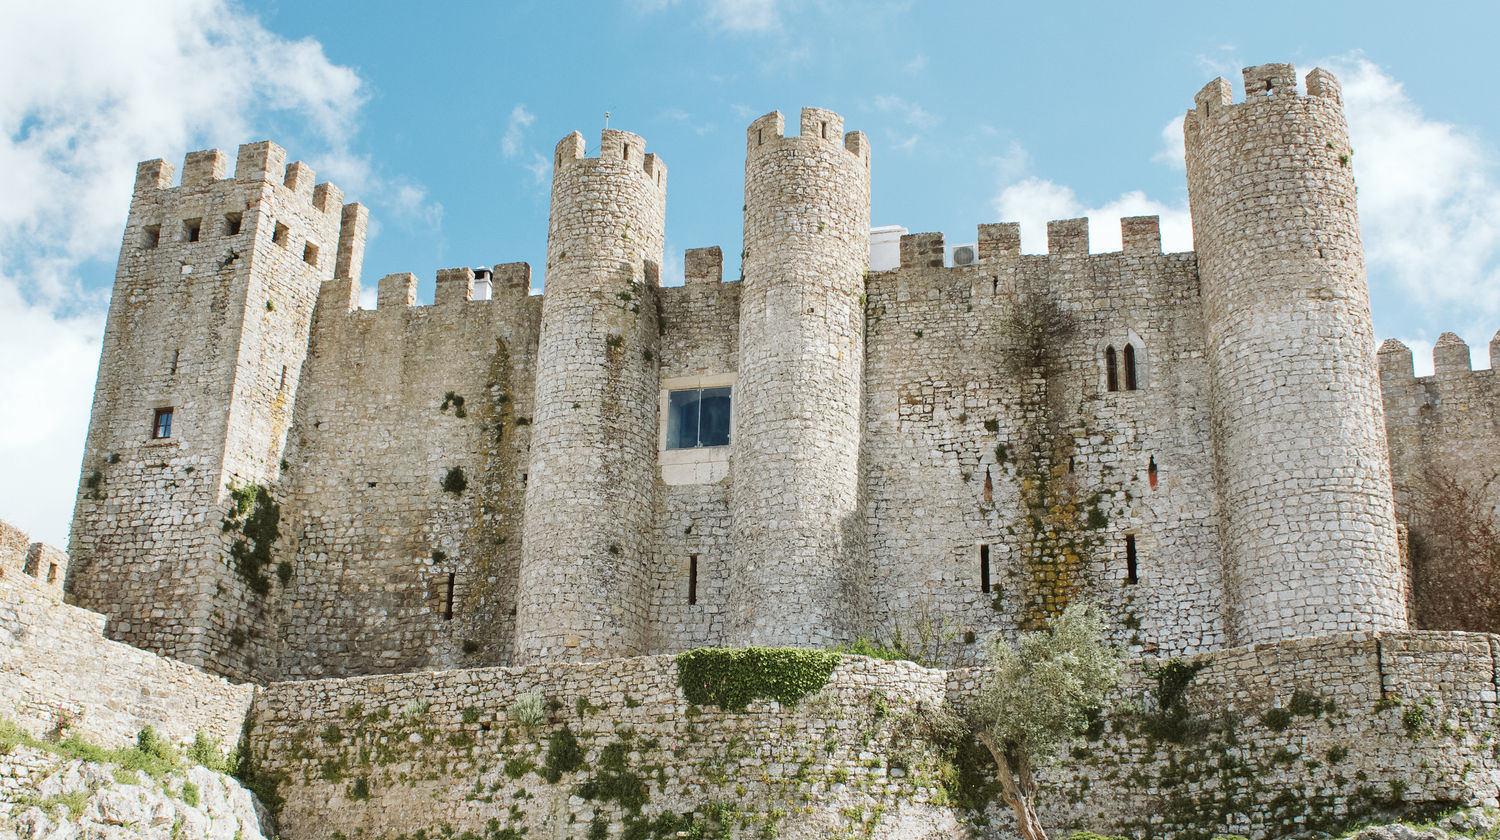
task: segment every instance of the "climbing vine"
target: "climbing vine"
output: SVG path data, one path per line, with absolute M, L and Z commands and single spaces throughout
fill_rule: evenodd
M 229 488 L 231 499 L 230 509 L 221 524 L 222 531 L 229 532 L 238 529 L 239 533 L 230 545 L 230 554 L 233 568 L 253 591 L 263 595 L 269 593 L 271 583 L 264 570 L 272 561 L 271 551 L 273 542 L 279 537 L 280 507 L 263 486 L 252 484 L 238 486 L 231 484 Z M 282 582 L 289 581 L 291 574 L 291 564 L 283 563 L 276 571 Z
M 804 649 L 751 647 L 739 649 L 704 648 L 679 654 L 676 658 L 678 681 L 688 702 L 696 706 L 713 705 L 729 711 L 743 712 L 752 700 L 763 698 L 772 699 L 786 705 L 793 705 L 825 685 L 842 657 L 837 653 Z

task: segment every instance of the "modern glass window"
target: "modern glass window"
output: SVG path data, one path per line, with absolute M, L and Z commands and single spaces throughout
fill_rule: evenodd
M 152 438 L 157 439 L 165 439 L 171 436 L 173 409 L 169 407 L 155 410 L 152 431 Z
M 669 391 L 667 431 L 667 449 L 681 449 L 724 446 L 730 443 L 731 387 L 718 387 Z

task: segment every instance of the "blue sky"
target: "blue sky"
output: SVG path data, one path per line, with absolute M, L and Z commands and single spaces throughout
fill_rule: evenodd
M 1255 4 L 847 2 L 836 0 L 629 0 L 591 3 L 231 3 L 226 0 L 173 0 L 135 4 L 0 0 L 0 292 L 0 516 L 49 541 L 65 545 L 107 301 L 136 160 L 162 156 L 178 166 L 188 150 L 273 138 L 371 209 L 373 226 L 364 266 L 367 299 L 382 274 L 413 271 L 428 302 L 437 268 L 525 260 L 542 282 L 552 146 L 573 129 L 594 145 L 603 122 L 641 134 L 669 166 L 666 282 L 680 281 L 682 249 L 719 244 L 732 264 L 740 249 L 744 127 L 761 113 L 816 105 L 835 109 L 872 140 L 873 220 L 970 242 L 980 222 L 1021 221 L 1025 251 L 1043 251 L 1046 219 L 1090 215 L 1095 251 L 1118 248 L 1118 216 L 1160 213 L 1168 249 L 1190 249 L 1178 125 L 1196 90 L 1219 74 L 1238 85 L 1241 66 L 1276 61 L 1331 68 L 1344 83 L 1377 330 L 1413 345 L 1419 369 L 1430 368 L 1430 345 L 1443 330 L 1455 330 L 1474 346 L 1476 367 L 1488 366 L 1487 343 L 1500 321 L 1500 112 L 1490 104 L 1492 38 L 1500 18 L 1493 3 L 1446 3 L 1413 16 L 1409 4 L 1260 2 Z

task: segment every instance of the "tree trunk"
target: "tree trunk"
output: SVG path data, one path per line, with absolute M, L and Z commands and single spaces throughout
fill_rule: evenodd
M 986 732 L 980 731 L 976 735 L 993 757 L 998 767 L 998 777 L 1002 785 L 1002 797 L 1014 812 L 1019 833 L 1023 840 L 1048 840 L 1036 811 L 1034 803 L 1037 787 L 1028 756 L 1019 751 L 1003 748 Z

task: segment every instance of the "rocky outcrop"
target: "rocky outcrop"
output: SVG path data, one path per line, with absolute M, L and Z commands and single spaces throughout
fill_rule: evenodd
M 23 744 L 0 758 L 0 776 L 19 784 L 0 789 L 0 840 L 263 840 L 274 835 L 269 815 L 252 794 L 231 777 L 197 766 L 156 779 L 143 773 L 112 765 L 61 757 Z

